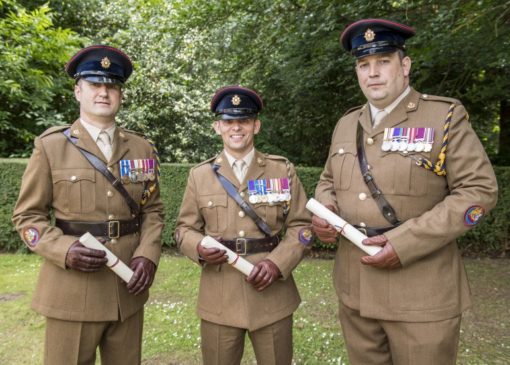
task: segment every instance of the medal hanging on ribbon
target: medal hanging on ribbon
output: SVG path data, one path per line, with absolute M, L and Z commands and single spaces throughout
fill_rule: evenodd
M 249 201 L 251 204 L 255 204 L 259 202 L 256 186 L 256 181 L 254 180 L 249 180 L 248 183 L 248 187 Z

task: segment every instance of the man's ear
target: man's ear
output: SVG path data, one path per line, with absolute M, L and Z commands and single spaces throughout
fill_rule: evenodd
M 219 122 L 218 120 L 213 122 L 212 126 L 215 131 L 217 135 L 221 135 L 220 126 L 220 120 Z
M 254 134 L 258 134 L 261 128 L 261 121 L 258 119 L 256 119 L 254 123 Z
M 410 72 L 411 68 L 412 62 L 410 57 L 407 56 L 402 59 L 402 63 L 403 71 L 405 77 L 409 77 Z

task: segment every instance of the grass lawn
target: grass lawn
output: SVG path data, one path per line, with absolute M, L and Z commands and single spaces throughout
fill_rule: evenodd
M 199 268 L 183 257 L 167 254 L 162 259 L 145 313 L 143 352 L 144 364 L 183 364 L 200 364 L 199 331 L 199 322 L 195 314 L 195 306 L 198 286 Z M 479 260 L 467 259 L 466 264 L 474 298 L 474 307 L 465 313 L 462 325 L 458 364 L 469 365 L 501 365 L 510 363 L 510 270 L 509 260 Z M 295 270 L 295 276 L 303 301 L 294 315 L 294 356 L 296 364 L 348 364 L 346 353 L 337 318 L 337 300 L 331 283 L 332 260 L 307 259 Z M 0 308 L 1 312 L 0 329 L 0 364 L 41 364 L 44 333 L 44 318 L 31 311 L 30 306 L 31 295 L 36 281 L 41 260 L 38 256 L 3 254 L 0 258 Z M 255 364 L 253 353 L 248 339 L 243 364 Z

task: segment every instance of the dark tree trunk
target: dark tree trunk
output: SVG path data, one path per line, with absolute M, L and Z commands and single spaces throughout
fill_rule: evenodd
M 510 166 L 510 100 L 500 100 L 500 125 L 499 148 L 497 160 L 498 165 Z

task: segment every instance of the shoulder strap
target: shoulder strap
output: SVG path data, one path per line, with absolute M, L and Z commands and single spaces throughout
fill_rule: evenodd
M 394 225 L 399 225 L 400 223 L 393 208 L 385 198 L 381 190 L 378 188 L 372 175 L 368 169 L 368 164 L 363 146 L 363 130 L 361 125 L 358 121 L 357 132 L 357 152 L 359 164 L 362 176 L 373 197 L 382 213 L 385 219 L 389 222 Z
M 246 214 L 250 216 L 253 220 L 259 229 L 267 236 L 271 236 L 271 230 L 267 223 L 260 217 L 256 213 L 246 201 L 241 197 L 236 188 L 230 181 L 220 174 L 218 173 L 219 165 L 213 163 L 212 168 L 214 172 L 218 178 L 221 184 L 226 191 L 228 195 L 232 197 L 236 202 L 243 210 Z
M 115 177 L 107 168 L 105 164 L 96 156 L 76 145 L 76 141 L 77 142 L 76 138 L 71 137 L 70 129 L 66 129 L 63 133 L 66 137 L 82 154 L 93 167 L 103 175 L 112 185 L 124 198 L 129 206 L 132 213 L 138 216 L 140 213 L 140 209 L 139 205 L 135 202 L 123 186 L 120 180 Z

